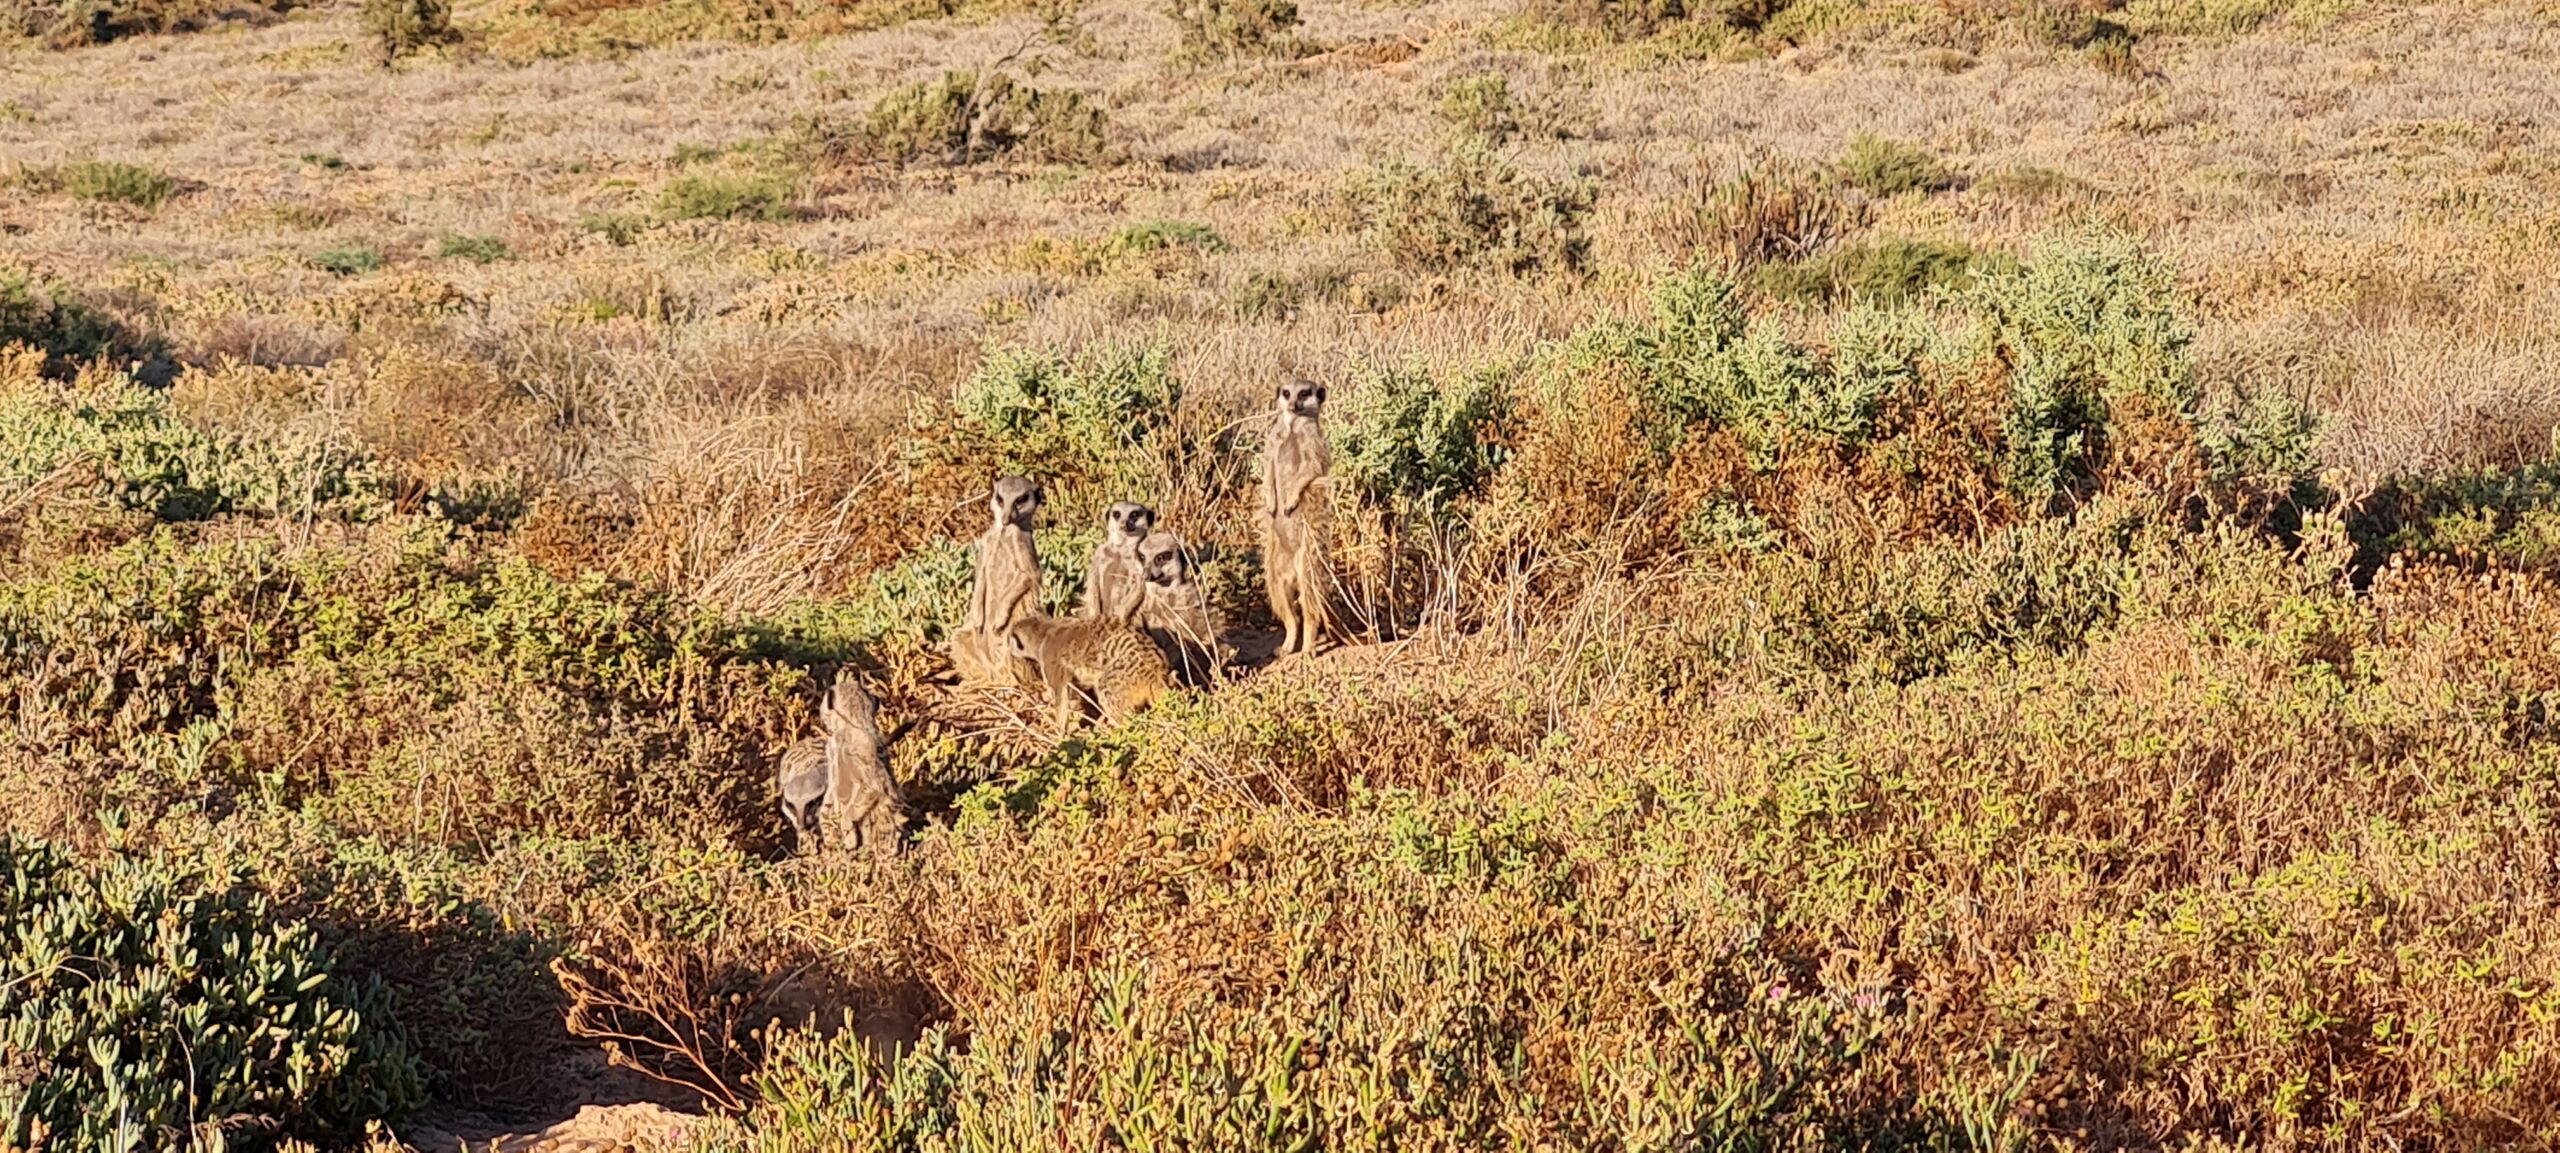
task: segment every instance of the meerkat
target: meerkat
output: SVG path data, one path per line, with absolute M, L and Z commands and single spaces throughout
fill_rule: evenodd
M 1036 664 L 1049 694 L 1060 728 L 1068 727 L 1078 713 L 1076 702 L 1079 691 L 1090 691 L 1096 698 L 1105 721 L 1116 720 L 1152 703 L 1170 690 L 1170 668 L 1154 643 L 1132 625 L 1104 618 L 1061 619 L 1034 615 L 1016 623 L 1010 635 L 1013 653 Z
M 1043 498 L 1039 486 L 1024 477 L 1010 476 L 996 481 L 988 497 L 992 525 L 977 539 L 978 554 L 966 616 L 951 640 L 951 658 L 964 683 L 1023 684 L 1036 683 L 1012 655 L 1004 637 L 1015 622 L 1039 611 L 1040 571 L 1032 525 Z
M 1135 622 L 1156 644 L 1183 682 L 1199 688 L 1213 681 L 1224 663 L 1217 621 L 1195 579 L 1196 568 L 1183 539 L 1170 533 L 1153 533 L 1139 544 L 1137 554 L 1146 582 Z
M 1126 501 L 1113 504 L 1105 513 L 1106 536 L 1090 562 L 1079 615 L 1128 622 L 1138 611 L 1146 579 L 1138 560 L 1138 547 L 1155 525 L 1155 513 L 1143 505 Z
M 778 768 L 783 813 L 803 849 L 834 847 L 862 848 L 883 855 L 895 853 L 906 817 L 906 803 L 885 762 L 886 742 L 877 725 L 877 701 L 847 673 L 840 673 L 820 707 L 821 735 L 804 739 L 787 750 Z
M 1321 498 L 1312 492 L 1330 467 L 1330 450 L 1320 422 L 1327 391 L 1322 384 L 1297 378 L 1277 389 L 1277 410 L 1266 436 L 1263 484 L 1264 569 L 1267 592 L 1285 633 L 1276 655 L 1307 653 L 1333 629 L 1327 593 L 1331 579 L 1320 530 Z

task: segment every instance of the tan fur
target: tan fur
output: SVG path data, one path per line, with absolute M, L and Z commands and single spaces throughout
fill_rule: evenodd
M 1322 528 L 1323 497 L 1317 486 L 1330 469 L 1330 449 L 1320 423 L 1325 388 L 1312 382 L 1297 379 L 1279 388 L 1275 417 L 1266 436 L 1262 501 L 1263 559 L 1266 586 L 1274 612 L 1285 632 L 1277 655 L 1311 652 L 1333 629 L 1329 593 L 1332 583 Z
M 1090 562 L 1079 615 L 1129 621 L 1136 615 L 1143 597 L 1145 576 L 1137 555 L 1138 546 L 1154 526 L 1155 512 L 1134 502 L 1118 502 L 1106 512 L 1106 536 Z
M 1037 684 L 1033 671 L 1014 658 L 1004 637 L 1017 620 L 1040 611 L 1040 568 L 1031 529 L 1042 497 L 1037 485 L 1023 477 L 1009 477 L 998 480 L 988 496 L 992 524 L 977 541 L 978 556 L 967 613 L 951 640 L 951 661 L 964 684 Z
M 1151 534 L 1140 544 L 1136 554 L 1146 580 L 1135 622 L 1154 642 L 1183 682 L 1199 688 L 1213 683 L 1223 669 L 1224 657 L 1218 622 L 1195 578 L 1196 569 L 1183 539 L 1168 533 Z
M 1151 704 L 1170 690 L 1170 669 L 1153 642 L 1129 624 L 1101 618 L 1069 619 L 1034 617 L 1016 623 L 1011 635 L 1015 652 L 1037 665 L 1061 727 L 1071 724 L 1078 711 L 1075 702 L 1080 691 L 1093 693 L 1105 721 L 1117 720 Z
M 847 672 L 839 676 L 819 709 L 823 735 L 802 739 L 787 750 L 778 767 L 784 814 L 804 848 L 860 848 L 884 855 L 896 853 L 907 815 L 905 800 L 887 766 L 885 741 L 877 725 L 877 703 Z

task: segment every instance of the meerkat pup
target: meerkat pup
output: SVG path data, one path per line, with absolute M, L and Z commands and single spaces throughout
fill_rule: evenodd
M 1116 720 L 1147 706 L 1170 690 L 1170 669 L 1153 642 L 1131 625 L 1106 618 L 1060 619 L 1036 615 L 1017 622 L 1010 635 L 1014 653 L 1036 664 L 1062 729 L 1071 724 L 1079 711 L 1076 703 L 1079 692 L 1092 692 L 1106 721 Z
M 1196 579 L 1196 566 L 1182 538 L 1168 533 L 1153 533 L 1139 544 L 1137 554 L 1146 582 L 1135 622 L 1154 642 L 1183 682 L 1198 688 L 1212 683 L 1224 664 L 1217 622 Z
M 885 741 L 877 724 L 877 701 L 859 685 L 850 672 L 840 672 L 819 709 L 822 733 L 793 744 L 777 767 L 784 814 L 802 848 L 861 848 L 883 856 L 896 852 L 907 814 L 905 801 L 887 766 Z
M 1140 607 L 1146 579 L 1138 558 L 1138 547 L 1152 529 L 1156 519 L 1154 511 L 1134 502 L 1116 502 L 1105 513 L 1106 536 L 1091 560 L 1078 615 L 1129 622 Z
M 1277 410 L 1266 436 L 1263 478 L 1263 559 L 1267 592 L 1285 633 L 1276 655 L 1307 653 L 1333 628 L 1327 594 L 1331 578 L 1320 529 L 1322 499 L 1313 489 L 1330 469 L 1330 450 L 1320 422 L 1327 391 L 1322 384 L 1300 378 L 1282 384 L 1277 391 Z
M 993 484 L 989 498 L 991 525 L 977 540 L 978 556 L 966 616 L 951 641 L 951 658 L 964 683 L 1011 684 L 1034 683 L 1014 658 L 1004 637 L 1016 621 L 1039 611 L 1040 572 L 1032 525 L 1043 499 L 1039 487 L 1025 477 L 1004 477 Z

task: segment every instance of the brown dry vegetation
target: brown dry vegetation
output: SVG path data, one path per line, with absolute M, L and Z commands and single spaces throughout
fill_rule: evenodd
M 733 4 L 462 2 L 450 30 L 382 50 L 357 6 L 26 6 L 0 69 L 0 774 L 8 830 L 107 857 L 211 863 L 315 928 L 430 1096 L 500 1112 L 555 1107 L 599 1047 L 726 1117 L 702 1139 L 721 1148 L 2549 1148 L 2560 1129 L 2560 320 L 2560 43 L 2535 0 L 1837 0 Z M 1222 616 L 1258 628 L 1251 418 L 1289 373 L 1333 383 L 1335 563 L 1357 642 L 1060 742 L 1030 695 L 952 689 L 941 657 L 987 480 L 1023 470 L 1049 486 L 1041 546 L 1061 605 L 1111 500 L 1144 499 L 1197 545 Z M 839 666 L 861 669 L 901 731 L 892 765 L 921 814 L 898 861 L 789 857 L 769 771 Z

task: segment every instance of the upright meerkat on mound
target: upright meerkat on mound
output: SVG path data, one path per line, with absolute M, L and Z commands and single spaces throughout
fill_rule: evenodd
M 1218 624 L 1196 579 L 1196 566 L 1183 539 L 1170 533 L 1153 533 L 1140 542 L 1136 553 L 1146 582 L 1135 622 L 1153 641 L 1185 684 L 1204 687 L 1215 679 L 1223 664 Z
M 1332 583 L 1322 532 L 1322 496 L 1313 490 L 1330 469 L 1330 450 L 1320 422 L 1327 391 L 1322 384 L 1296 378 L 1277 389 L 1277 411 L 1266 435 L 1263 477 L 1263 566 L 1272 607 L 1285 632 L 1276 656 L 1309 652 L 1333 628 L 1328 595 Z
M 1128 622 L 1139 609 L 1146 579 L 1138 559 L 1138 547 L 1155 525 L 1155 513 L 1142 504 L 1121 501 L 1111 506 L 1105 513 L 1106 536 L 1090 562 L 1079 615 Z
M 1007 684 L 1032 683 L 1012 653 L 1005 636 L 1017 621 L 1039 612 L 1040 568 L 1031 529 L 1043 497 L 1037 485 L 1024 477 L 1002 477 L 992 487 L 988 501 L 992 524 L 977 540 L 978 554 L 966 616 L 951 641 L 951 657 L 963 683 Z
M 885 743 L 877 722 L 877 701 L 848 673 L 840 673 L 820 707 L 821 735 L 804 739 L 788 748 L 777 769 L 784 813 L 802 848 L 858 848 L 884 855 L 896 852 L 907 814 L 904 799 L 887 766 Z
M 1131 625 L 1105 618 L 1062 619 L 1035 615 L 1016 623 L 1010 635 L 1013 652 L 1035 664 L 1046 687 L 1060 728 L 1068 726 L 1077 714 L 1076 698 L 1079 691 L 1093 692 L 1105 720 L 1116 720 L 1152 703 L 1170 690 L 1170 669 L 1153 642 Z

